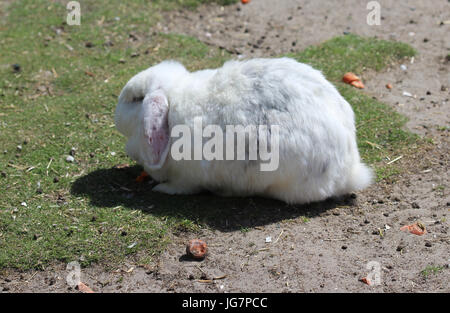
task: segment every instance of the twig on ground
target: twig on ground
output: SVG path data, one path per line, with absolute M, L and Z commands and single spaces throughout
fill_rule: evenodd
M 397 161 L 401 159 L 402 157 L 403 159 L 403 155 L 400 156 L 389 162 L 386 164 L 388 165 L 392 164 Z
M 274 244 L 276 244 L 282 235 L 284 231 L 283 229 L 277 238 L 273 243 Z

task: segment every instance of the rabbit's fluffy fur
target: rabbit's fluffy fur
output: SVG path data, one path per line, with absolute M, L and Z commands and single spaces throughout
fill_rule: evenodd
M 228 61 L 219 69 L 188 72 L 180 62 L 165 61 L 134 76 L 126 85 L 120 95 L 115 117 L 117 129 L 128 138 L 126 149 L 129 156 L 143 166 L 152 177 L 160 183 L 154 190 L 171 194 L 191 194 L 206 190 L 229 196 L 249 196 L 256 195 L 274 198 L 290 203 L 306 203 L 347 194 L 367 187 L 372 181 L 372 170 L 361 162 L 356 141 L 354 113 L 350 105 L 320 72 L 307 65 L 288 58 L 272 59 L 253 59 L 246 61 Z M 168 151 L 173 139 L 162 138 L 158 145 L 166 151 L 161 154 L 154 153 L 155 146 L 148 142 L 152 136 L 151 128 L 166 137 L 174 125 L 184 124 L 193 129 L 194 117 L 203 117 L 203 126 L 210 124 L 220 125 L 225 130 L 225 125 L 280 125 L 279 164 L 278 170 L 267 172 L 260 171 L 259 161 L 203 160 L 187 160 L 175 161 Z

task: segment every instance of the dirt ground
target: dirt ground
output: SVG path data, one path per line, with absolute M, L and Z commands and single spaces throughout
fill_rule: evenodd
M 449 182 L 450 60 L 445 58 L 450 52 L 450 16 L 450 0 L 425 1 L 417 0 L 380 0 L 382 17 L 380 26 L 369 26 L 366 22 L 366 1 L 354 0 L 332 0 L 327 2 L 312 0 L 288 0 L 278 1 L 254 0 L 248 5 L 237 4 L 225 7 L 205 5 L 192 12 L 182 11 L 168 12 L 157 26 L 160 31 L 182 33 L 194 36 L 209 44 L 221 47 L 242 57 L 271 56 L 292 51 L 298 51 L 346 32 L 406 42 L 416 48 L 420 54 L 413 61 L 406 64 L 406 71 L 396 65 L 381 73 L 367 72 L 361 74 L 366 87 L 365 92 L 394 107 L 410 119 L 407 126 L 411 131 L 432 139 L 433 143 L 419 149 L 409 148 L 397 162 L 405 171 L 392 182 L 380 182 L 350 199 L 313 205 L 303 208 L 310 216 L 307 222 L 301 217 L 282 220 L 243 230 L 209 229 L 198 235 L 209 244 L 210 252 L 205 261 L 193 262 L 183 257 L 188 239 L 186 234 L 178 234 L 153 268 L 143 267 L 130 262 L 119 269 L 106 270 L 99 264 L 82 270 L 81 279 L 96 292 L 450 292 Z M 66 285 L 67 270 L 61 263 L 46 271 L 20 273 L 12 271 L 0 280 L 0 290 L 11 292 L 77 292 Z M 374 260 L 380 267 L 380 284 L 369 286 L 359 280 L 373 271 L 366 265 Z M 399 227 L 420 221 L 426 226 L 427 232 L 423 237 L 401 231 Z M 198 279 L 211 279 L 210 283 L 199 282 Z M 389 90 L 384 86 L 389 82 L 394 88 Z M 265 243 L 268 236 L 272 238 L 272 243 Z M 435 273 L 422 270 L 436 268 Z M 410 93 L 412 97 L 403 96 L 404 91 Z

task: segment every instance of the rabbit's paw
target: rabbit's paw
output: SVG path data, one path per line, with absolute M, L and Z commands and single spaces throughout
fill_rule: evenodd
M 198 190 L 193 188 L 188 188 L 168 183 L 162 183 L 157 185 L 151 190 L 158 192 L 169 194 L 172 195 L 193 194 L 198 192 Z

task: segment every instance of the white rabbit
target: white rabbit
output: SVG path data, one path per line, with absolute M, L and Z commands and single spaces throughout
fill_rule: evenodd
M 306 203 L 346 194 L 365 188 L 372 182 L 373 171 L 361 162 L 356 140 L 353 110 L 349 104 L 320 72 L 307 65 L 288 58 L 272 59 L 253 59 L 246 61 L 228 61 L 219 69 L 188 72 L 180 62 L 165 61 L 134 76 L 126 85 L 120 95 L 115 117 L 117 129 L 128 138 L 126 149 L 129 156 L 140 164 L 159 183 L 153 190 L 170 194 L 191 194 L 206 190 L 229 196 L 251 196 L 256 195 L 274 198 L 290 203 Z M 175 125 L 185 125 L 194 130 L 194 118 L 202 117 L 203 125 L 219 125 L 225 131 L 225 125 L 279 125 L 279 167 L 274 171 L 261 171 L 260 160 L 250 160 L 246 154 L 246 160 L 175 160 L 170 152 L 175 139 L 170 136 Z

